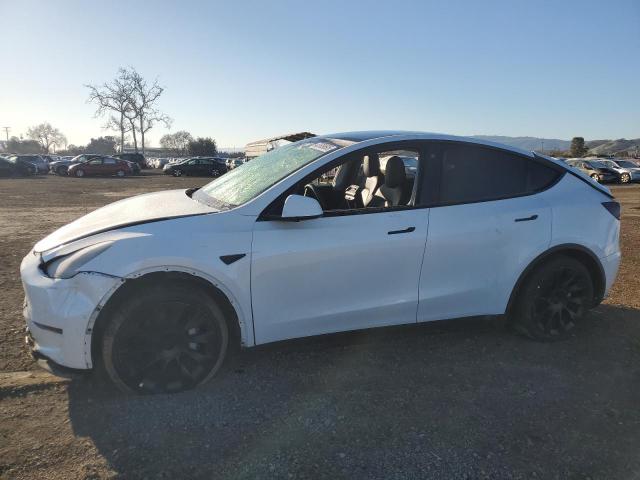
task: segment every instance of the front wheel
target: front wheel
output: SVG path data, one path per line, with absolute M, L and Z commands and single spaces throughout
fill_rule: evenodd
M 173 176 L 178 177 L 182 176 L 182 171 L 180 170 L 174 170 L 173 172 Z
M 630 176 L 628 173 L 624 173 L 621 175 L 620 182 L 620 183 L 625 184 L 630 182 Z
M 84 170 L 80 169 L 79 169 L 75 171 L 75 176 L 79 178 L 83 177 L 85 174 Z
M 575 259 L 564 256 L 558 256 L 536 268 L 528 278 L 518 293 L 517 302 L 515 308 L 514 326 L 517 331 L 533 339 L 541 341 L 551 341 L 564 339 L 568 337 L 583 318 L 588 308 L 592 307 L 594 290 L 590 273 L 584 265 Z
M 118 170 L 116 173 L 117 176 L 119 177 L 123 177 L 125 176 L 125 172 L 122 170 Z
M 599 182 L 599 178 L 598 174 L 591 174 L 590 176 L 595 182 Z
M 56 174 L 60 176 L 63 176 L 67 175 L 67 171 L 68 167 L 64 166 L 61 166 L 56 169 Z
M 213 299 L 201 289 L 178 285 L 155 286 L 127 300 L 115 310 L 102 338 L 102 357 L 104 368 L 113 382 L 124 392 L 143 394 L 158 393 L 171 393 L 191 389 L 211 379 L 221 367 L 227 352 L 229 340 L 229 331 L 223 312 Z

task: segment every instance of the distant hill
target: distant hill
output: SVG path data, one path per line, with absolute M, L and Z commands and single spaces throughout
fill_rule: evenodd
M 543 147 L 545 151 L 554 150 L 565 150 L 569 149 L 571 142 L 567 140 L 541 138 L 535 137 L 518 137 L 498 136 L 476 135 L 472 137 L 474 138 L 500 143 L 530 151 L 540 151 Z
M 589 149 L 589 154 L 598 155 L 607 154 L 605 155 L 614 154 L 621 152 L 626 152 L 630 155 L 640 151 L 640 138 L 638 139 L 633 139 L 629 140 L 625 139 L 609 140 L 595 140 L 586 142 L 586 144 Z
M 552 150 L 569 150 L 571 144 L 570 140 L 553 139 L 533 137 L 517 137 L 499 136 L 475 135 L 474 138 L 500 143 L 530 151 L 540 151 L 543 147 L 545 152 Z M 636 151 L 640 152 L 640 138 L 638 139 L 597 140 L 585 141 L 591 155 L 614 155 L 618 153 L 625 152 L 633 155 Z

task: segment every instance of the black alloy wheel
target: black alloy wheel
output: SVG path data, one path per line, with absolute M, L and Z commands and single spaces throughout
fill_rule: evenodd
M 585 266 L 574 258 L 559 256 L 537 268 L 526 282 L 519 296 L 514 324 L 518 331 L 536 340 L 549 341 L 564 339 L 571 335 L 593 303 L 593 285 L 591 277 Z
M 172 393 L 194 388 L 212 378 L 220 368 L 226 356 L 229 338 L 228 328 L 222 311 L 208 295 L 198 289 L 178 287 L 170 291 L 154 289 L 128 301 L 116 312 L 103 337 L 103 359 L 104 367 L 114 383 L 123 391 L 141 394 Z

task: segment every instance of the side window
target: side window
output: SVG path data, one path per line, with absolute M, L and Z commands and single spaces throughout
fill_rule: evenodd
M 198 160 L 194 159 L 195 160 L 191 160 L 186 164 L 191 165 L 196 165 L 198 162 Z
M 105 158 L 104 160 L 104 164 L 115 165 L 117 163 L 115 159 L 109 158 Z
M 295 194 L 311 197 L 317 200 L 326 216 L 337 216 L 355 214 L 382 212 L 388 210 L 416 206 L 419 172 L 422 167 L 420 156 L 421 148 L 416 145 L 399 142 L 352 152 L 340 158 L 338 163 L 332 163 L 317 171 L 289 189 L 270 205 L 264 214 L 268 216 L 277 216 L 281 214 L 284 202 L 289 195 Z
M 491 148 L 468 145 L 453 145 L 444 147 L 442 157 L 440 193 L 440 201 L 444 203 L 468 203 L 506 198 L 532 193 L 544 189 L 556 180 L 559 175 L 557 171 L 540 163 L 512 153 Z
M 95 158 L 87 162 L 91 165 L 101 165 L 102 163 L 102 159 L 98 158 Z
M 528 165 L 527 180 L 527 192 L 533 192 L 543 190 L 555 182 L 561 174 L 560 172 L 538 162 L 532 161 L 526 161 Z

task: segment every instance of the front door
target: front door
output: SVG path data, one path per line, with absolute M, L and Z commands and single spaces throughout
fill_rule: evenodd
M 256 343 L 263 343 L 290 338 L 388 325 L 412 323 L 416 321 L 419 276 L 425 245 L 429 220 L 429 209 L 422 208 L 331 216 L 295 222 L 273 220 L 256 222 L 254 230 L 251 277 L 252 302 Z

